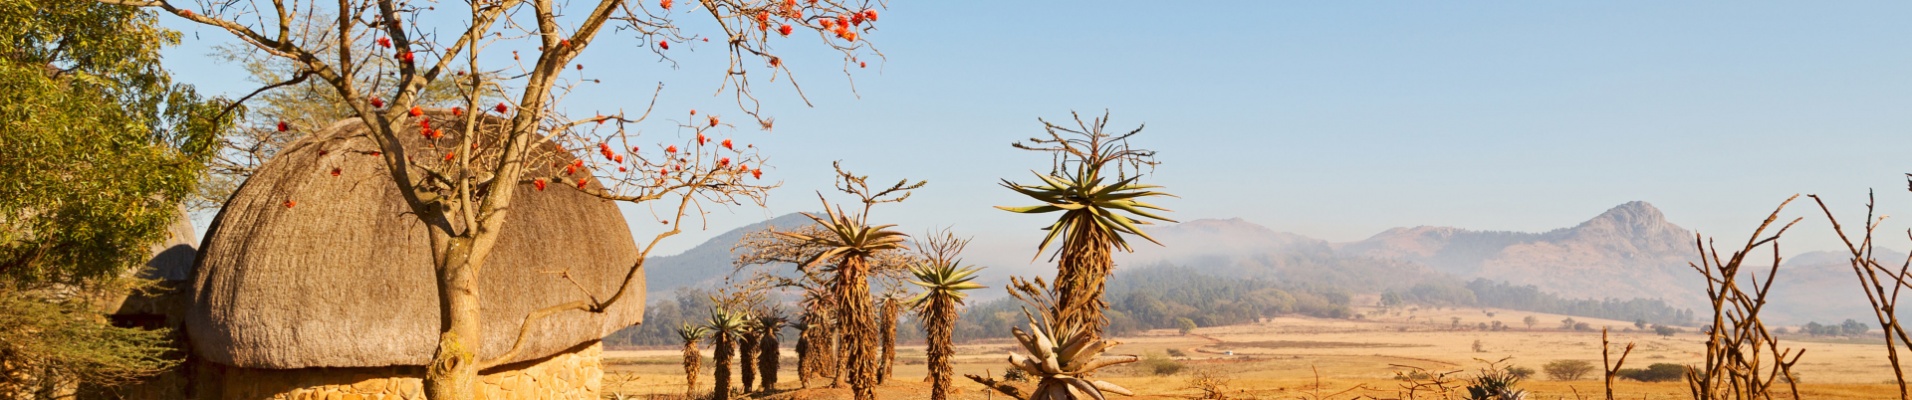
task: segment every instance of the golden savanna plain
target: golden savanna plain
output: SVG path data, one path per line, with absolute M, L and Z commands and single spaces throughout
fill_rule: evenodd
M 1229 399 L 1444 399 L 1427 387 L 1411 393 L 1397 374 L 1420 370 L 1436 374 L 1451 372 L 1453 398 L 1465 398 L 1465 380 L 1493 361 L 1536 370 L 1535 375 L 1519 383 L 1531 399 L 1594 399 L 1606 397 L 1600 375 L 1602 327 L 1608 328 L 1615 358 L 1628 342 L 1636 345 L 1623 367 L 1642 368 L 1655 363 L 1698 364 L 1704 361 L 1705 337 L 1690 326 L 1669 338 L 1635 328 L 1633 322 L 1571 317 L 1594 328 L 1590 331 L 1562 330 L 1559 322 L 1569 316 L 1499 309 L 1418 307 L 1392 310 L 1362 309 L 1361 319 L 1271 318 L 1254 324 L 1199 328 L 1185 336 L 1174 330 L 1156 330 L 1116 338 L 1124 343 L 1109 353 L 1171 358 L 1185 367 L 1175 374 L 1157 375 L 1137 363 L 1109 369 L 1097 377 L 1137 391 L 1137 398 L 1203 398 L 1200 378 L 1214 378 Z M 1899 396 L 1882 339 L 1834 339 L 1781 335 L 1780 346 L 1806 352 L 1796 366 L 1800 399 L 1885 399 Z M 646 397 L 683 394 L 684 382 L 680 349 L 659 347 L 607 351 L 604 390 L 607 396 Z M 1008 339 L 959 344 L 954 368 L 958 376 L 952 398 L 971 400 L 1010 400 L 1007 396 L 989 391 L 959 375 L 974 374 L 1002 375 L 1007 353 L 1022 350 Z M 922 344 L 899 344 L 895 376 L 878 391 L 880 399 L 915 400 L 930 398 Z M 771 399 L 819 400 L 851 398 L 849 388 L 831 389 L 825 381 L 802 389 L 797 379 L 795 353 L 785 347 L 777 390 L 752 396 Z M 1613 385 L 1616 399 L 1690 399 L 1685 382 L 1647 383 L 1622 379 Z M 1538 371 L 1554 360 L 1585 360 L 1597 368 L 1581 380 L 1557 381 Z M 700 391 L 710 390 L 712 364 L 706 359 L 699 379 Z M 1508 328 L 1501 330 L 1477 329 L 1496 320 Z M 1522 322 L 1529 315 L 1540 321 L 1530 328 Z M 1783 389 L 1779 397 L 1791 398 Z

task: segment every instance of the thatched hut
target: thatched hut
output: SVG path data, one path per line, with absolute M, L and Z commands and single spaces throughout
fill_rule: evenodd
M 360 121 L 348 119 L 295 141 L 256 171 L 214 220 L 198 253 L 184 325 L 195 356 L 195 397 L 224 399 L 311 398 L 422 398 L 422 375 L 435 349 L 441 322 L 428 231 L 408 210 Z M 478 353 L 481 360 L 500 356 L 510 348 L 523 318 L 535 309 L 585 298 L 584 289 L 601 299 L 612 295 L 638 257 L 629 230 L 615 204 L 558 185 L 541 191 L 522 181 L 500 239 L 480 274 L 484 336 Z M 482 372 L 481 396 L 492 398 L 598 398 L 600 338 L 641 320 L 645 289 L 641 283 L 606 313 L 561 312 L 536 324 L 528 347 L 507 364 Z M 458 144 L 462 118 L 438 110 L 425 115 L 445 136 L 433 141 L 415 133 L 400 136 L 413 160 L 438 160 Z M 548 142 L 535 146 L 532 176 L 550 176 L 575 159 Z M 500 119 L 485 117 L 475 141 L 478 149 L 498 148 Z M 559 276 L 564 271 L 583 288 Z

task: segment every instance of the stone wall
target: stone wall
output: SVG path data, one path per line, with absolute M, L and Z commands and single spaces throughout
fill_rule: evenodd
M 424 399 L 422 385 L 423 367 L 343 368 L 318 368 L 291 370 L 250 369 L 211 364 L 202 366 L 195 374 L 196 398 L 223 400 L 403 400 Z M 482 375 L 479 399 L 504 400 L 527 399 L 598 399 L 603 371 L 600 363 L 601 343 L 593 342 L 550 357 L 498 367 Z

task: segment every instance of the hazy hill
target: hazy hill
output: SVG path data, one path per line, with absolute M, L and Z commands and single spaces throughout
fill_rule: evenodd
M 717 283 L 733 271 L 731 248 L 749 232 L 761 230 L 770 227 L 791 228 L 815 222 L 799 213 L 792 213 L 761 222 L 730 230 L 680 254 L 665 256 L 656 256 L 647 261 L 645 270 L 648 290 L 652 293 L 670 293 L 680 287 Z
M 1212 219 L 1195 220 L 1148 229 L 1149 234 L 1162 242 L 1164 246 L 1142 243 L 1135 254 L 1118 253 L 1117 260 L 1124 269 L 1165 264 L 1189 268 L 1220 276 L 1267 279 L 1284 283 L 1325 285 L 1367 291 L 1378 291 L 1404 288 L 1431 280 L 1445 278 L 1441 274 L 1421 264 L 1381 258 L 1337 254 L 1332 245 L 1326 241 L 1296 234 L 1279 232 L 1237 218 L 1224 220 Z
M 1647 203 L 1636 201 L 1617 206 L 1573 227 L 1539 233 L 1476 231 L 1447 227 L 1392 228 L 1366 240 L 1339 245 L 1340 254 L 1414 262 L 1466 279 L 1483 278 L 1506 281 L 1520 285 L 1530 285 L 1568 297 L 1597 298 L 1659 298 L 1683 307 L 1700 308 L 1703 304 L 1703 281 L 1686 264 L 1694 255 L 1691 232 L 1668 221 L 1658 209 Z

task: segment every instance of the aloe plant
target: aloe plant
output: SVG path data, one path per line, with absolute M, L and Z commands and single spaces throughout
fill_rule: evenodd
M 677 333 L 683 341 L 682 359 L 686 380 L 685 396 L 691 397 L 694 393 L 701 366 L 701 356 L 696 344 L 708 334 L 709 330 L 705 327 L 685 323 L 678 328 Z
M 932 385 L 931 400 L 946 400 L 952 377 L 951 361 L 955 352 L 953 341 L 953 326 L 957 318 L 957 306 L 963 303 L 968 291 L 985 287 L 973 282 L 981 268 L 961 265 L 961 261 L 954 257 L 968 241 L 947 234 L 933 237 L 928 241 L 927 261 L 911 266 L 910 271 L 914 278 L 909 282 L 924 288 L 923 292 L 906 300 L 924 322 L 928 341 L 927 362 Z
M 1054 153 L 1057 160 L 1048 174 L 1032 171 L 1040 184 L 1022 184 L 1003 179 L 1000 185 L 1042 203 L 1034 206 L 1019 207 L 997 206 L 1003 210 L 1024 214 L 1063 213 L 1057 220 L 1044 229 L 1049 232 L 1038 246 L 1038 258 L 1060 237 L 1061 243 L 1055 255 L 1060 258 L 1056 280 L 1057 290 L 1061 295 L 1056 313 L 1059 325 L 1084 327 L 1090 336 L 1100 336 L 1104 320 L 1102 311 L 1107 306 L 1102 298 L 1106 281 L 1113 268 L 1112 250 L 1133 251 L 1123 234 L 1134 235 L 1161 245 L 1139 228 L 1155 221 L 1176 222 L 1151 211 L 1169 211 L 1159 206 L 1144 202 L 1144 198 L 1174 195 L 1154 190 L 1161 187 L 1140 183 L 1140 167 L 1155 165 L 1154 152 L 1130 147 L 1127 139 L 1141 132 L 1141 127 L 1122 135 L 1105 134 L 1107 115 L 1087 124 L 1077 117 L 1077 130 L 1042 121 L 1050 138 L 1032 138 L 1029 143 L 1015 143 L 1016 148 Z
M 737 340 L 744 328 L 746 319 L 744 315 L 719 308 L 713 308 L 707 323 L 711 336 L 714 348 L 715 369 L 713 373 L 715 384 L 713 391 L 713 397 L 718 400 L 729 400 L 731 393 L 730 387 L 731 381 L 731 366 Z

